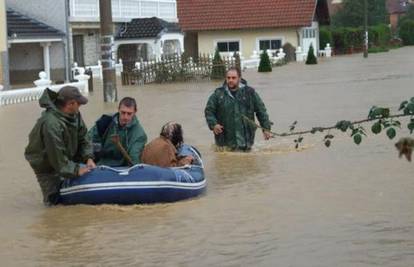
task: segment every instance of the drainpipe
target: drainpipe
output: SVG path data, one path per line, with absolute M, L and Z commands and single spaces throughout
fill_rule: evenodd
M 0 81 L 0 83 L 3 87 L 3 89 L 9 89 L 10 82 L 9 79 L 9 66 L 8 51 L 9 47 L 8 42 L 7 28 L 6 9 L 5 1 L 4 0 L 0 0 L 0 26 L 1 24 L 0 33 L 0 43 L 0 73 L 1 71 L 0 77 L 3 77 Z
M 65 18 L 66 38 L 64 38 L 63 44 L 64 48 L 65 56 L 64 54 L 65 74 L 65 80 L 69 82 L 71 79 L 70 75 L 71 71 L 70 55 L 71 51 L 71 44 L 70 46 L 71 40 L 71 32 L 69 20 L 70 12 L 70 0 L 65 0 Z

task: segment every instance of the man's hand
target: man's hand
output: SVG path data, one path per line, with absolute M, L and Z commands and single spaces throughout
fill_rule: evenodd
M 219 135 L 219 134 L 223 133 L 223 131 L 224 127 L 222 125 L 218 124 L 216 124 L 213 129 L 213 131 L 215 135 Z
M 90 170 L 90 168 L 86 166 L 84 167 L 80 167 L 78 171 L 78 176 L 81 176 L 89 172 Z
M 183 165 L 191 165 L 192 162 L 194 158 L 191 156 L 187 156 L 181 159 L 180 160 L 180 164 Z
M 267 140 L 268 140 L 274 137 L 272 133 L 270 131 L 266 130 L 264 130 L 263 133 L 264 139 Z
M 94 161 L 92 160 L 94 159 L 89 158 L 86 163 L 86 165 L 89 169 L 93 169 L 96 168 L 96 165 Z

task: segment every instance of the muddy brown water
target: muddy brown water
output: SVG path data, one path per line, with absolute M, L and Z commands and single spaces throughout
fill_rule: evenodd
M 191 200 L 172 204 L 124 206 L 77 206 L 46 208 L 41 202 L 41 194 L 34 176 L 23 156 L 28 133 L 41 112 L 36 102 L 0 107 L 1 132 L 0 159 L 0 252 L 1 266 L 328 266 L 414 266 L 414 164 L 398 158 L 392 141 L 388 141 L 384 136 L 369 136 L 358 148 L 347 135 L 337 134 L 330 149 L 323 147 L 321 135 L 305 137 L 303 148 L 299 151 L 293 150 L 293 138 L 277 138 L 266 143 L 259 134 L 253 153 L 215 153 L 212 148 L 213 138 L 204 121 L 203 109 L 210 92 L 218 86 L 218 82 L 203 82 L 123 87 L 119 87 L 119 96 L 135 96 L 139 105 L 138 115 L 150 139 L 156 137 L 162 124 L 173 119 L 183 124 L 186 142 L 196 145 L 204 156 L 208 186 L 207 195 Z M 359 55 L 322 60 L 316 67 L 293 63 L 265 75 L 247 71 L 244 76 L 263 98 L 277 131 L 284 131 L 295 120 L 299 121 L 298 128 L 329 125 L 339 120 L 364 118 L 372 105 L 398 106 L 400 102 L 414 96 L 414 48 L 410 47 L 370 56 L 366 61 Z M 90 103 L 81 110 L 89 127 L 101 113 L 115 111 L 116 105 L 102 103 L 101 85 L 96 80 L 95 91 L 90 96 Z M 409 134 L 405 131 L 399 131 L 397 138 Z

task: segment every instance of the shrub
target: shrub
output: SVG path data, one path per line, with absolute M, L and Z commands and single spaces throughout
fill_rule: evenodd
M 414 45 L 414 20 L 405 20 L 401 25 L 399 30 L 399 34 L 405 46 L 406 45 Z
M 271 72 L 272 70 L 271 62 L 266 50 L 263 50 L 263 53 L 261 55 L 260 61 L 258 69 L 258 72 Z
M 314 53 L 313 45 L 311 44 L 309 48 L 307 57 L 306 64 L 317 64 L 317 59 Z
M 371 47 L 368 49 L 368 53 L 375 53 L 388 52 L 389 50 L 389 48 L 385 47 Z
M 296 48 L 291 44 L 289 43 L 285 43 L 282 48 L 283 48 L 284 53 L 286 54 L 285 56 L 285 60 L 288 62 L 295 61 L 296 52 Z
M 213 60 L 213 64 L 211 74 L 211 79 L 223 79 L 225 76 L 225 65 L 222 59 L 221 58 L 218 48 L 216 48 L 215 53 Z
M 324 50 L 328 42 L 332 47 L 332 33 L 328 27 L 321 27 L 319 32 L 320 44 L 320 48 Z

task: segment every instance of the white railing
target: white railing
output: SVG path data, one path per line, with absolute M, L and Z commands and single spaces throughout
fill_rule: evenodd
M 88 93 L 88 82 L 89 76 L 82 74 L 78 75 L 74 78 L 78 80 L 77 82 L 55 85 L 50 85 L 52 81 L 45 79 L 45 73 L 41 72 L 39 75 L 40 79 L 35 82 L 36 87 L 32 88 L 28 88 L 2 91 L 0 93 L 0 106 L 20 103 L 38 100 L 42 94 L 45 89 L 48 88 L 57 92 L 64 86 L 75 86 L 80 90 L 82 94 L 87 95 Z
M 75 61 L 72 68 L 72 75 L 74 76 L 81 72 L 81 69 L 84 73 L 85 71 L 86 70 L 91 69 L 93 78 L 98 78 L 103 79 L 102 66 L 100 59 L 98 62 L 98 65 L 90 65 L 92 66 L 79 67 L 77 63 Z M 122 59 L 119 59 L 117 64 L 116 62 L 115 66 L 116 74 L 117 76 L 121 76 L 122 70 L 123 72 L 123 64 Z
M 262 50 L 258 52 L 254 50 L 250 58 L 248 59 L 243 59 L 241 56 L 241 68 L 244 69 L 254 68 L 258 68 L 258 67 L 260 63 L 260 56 L 263 52 Z M 267 53 L 271 62 L 274 64 L 284 59 L 286 55 L 281 47 L 280 49 L 276 50 L 266 50 Z
M 176 0 L 112 0 L 112 13 L 114 21 L 118 22 L 121 21 L 128 21 L 134 18 L 157 17 L 170 21 L 177 21 L 177 9 Z M 70 0 L 70 21 L 99 21 L 99 0 Z

